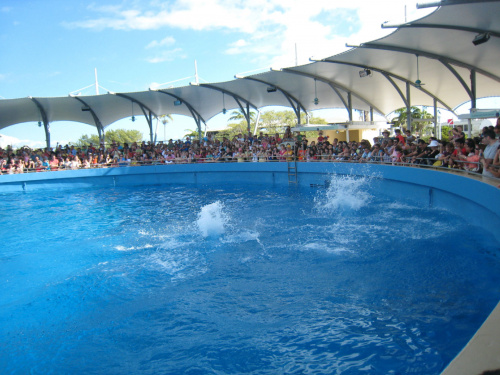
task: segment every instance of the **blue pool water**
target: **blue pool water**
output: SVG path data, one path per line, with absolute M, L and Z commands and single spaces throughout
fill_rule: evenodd
M 498 245 L 490 235 L 448 211 L 421 207 L 379 196 L 368 179 L 333 178 L 329 188 L 288 187 L 163 186 L 1 194 L 0 207 L 1 244 L 0 263 L 0 374 L 120 374 L 127 373 L 160 374 L 330 374 L 439 374 L 475 332 L 500 299 L 500 262 Z

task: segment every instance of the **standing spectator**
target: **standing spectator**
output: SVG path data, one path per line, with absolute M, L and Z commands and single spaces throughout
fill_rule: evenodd
M 484 133 L 483 131 L 483 136 L 482 143 L 486 145 L 486 147 L 483 154 L 483 158 L 481 158 L 481 162 L 483 166 L 483 176 L 494 177 L 489 168 L 492 163 L 500 144 L 500 141 L 496 139 L 496 135 L 494 131 L 488 129 Z
M 405 138 L 401 135 L 401 130 L 399 129 L 395 129 L 395 137 L 398 139 L 399 143 L 401 146 L 402 147 L 404 146 L 406 142 Z
M 406 136 L 406 142 L 410 144 L 415 141 L 416 141 L 416 140 L 415 136 L 413 136 L 410 130 L 406 130 L 405 132 Z

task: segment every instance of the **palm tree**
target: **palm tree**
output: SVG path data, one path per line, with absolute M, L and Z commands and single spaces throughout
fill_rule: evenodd
M 244 112 L 240 109 L 233 111 L 230 113 L 231 117 L 229 117 L 228 122 L 231 121 L 241 121 L 246 120 L 246 118 Z M 254 111 L 250 111 L 250 121 L 251 123 L 255 122 L 256 113 Z
M 189 132 L 183 136 L 185 137 L 196 138 L 200 135 L 199 134 L 198 131 L 190 129 L 185 129 L 184 131 Z
M 158 119 L 160 119 L 164 126 L 164 142 L 166 142 L 166 124 L 173 120 L 173 118 L 171 114 L 163 114 L 158 117 Z
M 397 115 L 393 118 L 392 123 L 397 127 L 404 127 L 407 123 L 407 110 L 405 106 L 396 110 L 393 112 Z M 410 114 L 411 118 L 416 119 L 431 119 L 434 117 L 424 109 L 421 109 L 413 105 L 410 109 Z M 420 133 L 433 122 L 431 120 L 423 122 L 414 122 L 413 124 L 414 130 Z

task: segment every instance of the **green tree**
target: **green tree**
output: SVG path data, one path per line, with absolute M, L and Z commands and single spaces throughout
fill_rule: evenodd
M 137 130 L 132 130 L 119 129 L 115 130 L 110 130 L 105 133 L 105 143 L 109 144 L 113 142 L 118 142 L 122 144 L 126 143 L 130 144 L 134 142 L 139 142 L 143 139 L 143 134 Z M 74 144 L 78 147 L 88 145 L 91 143 L 95 145 L 99 145 L 99 139 L 97 135 L 84 135 Z
M 241 121 L 245 121 L 246 123 L 246 118 L 244 113 L 241 109 L 237 109 L 239 110 L 232 111 L 230 115 L 232 115 L 228 118 L 228 122 L 232 121 L 236 121 L 240 122 Z M 252 111 L 249 113 L 251 126 L 255 124 L 256 116 L 256 112 Z
M 143 138 L 143 134 L 137 130 L 132 130 L 119 129 L 115 130 L 110 130 L 105 133 L 105 142 L 108 143 L 116 142 L 120 142 L 121 144 L 126 143 L 130 144 L 134 142 L 140 142 Z
M 185 134 L 184 137 L 189 137 L 193 138 L 198 139 L 199 134 L 197 130 L 186 129 L 183 131 L 189 132 Z
M 278 111 L 271 110 L 271 111 L 262 112 L 258 126 L 260 131 L 273 135 L 276 133 L 283 134 L 287 126 L 293 127 L 297 126 L 297 119 L 295 114 L 292 110 Z M 243 134 L 247 133 L 247 124 L 244 118 L 237 123 L 229 124 L 228 127 L 219 133 L 220 136 L 224 135 L 230 139 L 239 134 Z M 310 117 L 310 123 L 317 124 L 327 124 L 326 120 L 318 117 Z M 301 123 L 306 124 L 306 115 L 301 112 Z M 311 136 L 315 134 L 315 132 L 307 132 L 305 136 Z M 237 111 L 234 112 L 236 118 L 238 115 Z
M 166 141 L 166 126 L 169 122 L 173 122 L 173 118 L 171 114 L 164 114 L 157 117 L 163 124 L 163 140 Z
M 420 121 L 412 123 L 412 130 L 417 132 L 421 134 L 425 133 L 426 129 L 432 124 L 433 115 L 429 113 L 424 109 L 414 106 L 413 105 L 410 109 L 411 118 L 416 119 L 429 119 L 431 120 L 422 122 Z M 406 128 L 407 120 L 407 111 L 405 107 L 395 110 L 394 112 L 396 116 L 393 118 L 392 122 L 394 126 L 402 128 Z
M 165 114 L 158 116 L 158 117 L 163 124 L 165 125 L 170 122 L 173 122 L 173 118 L 171 114 Z
M 94 145 L 98 145 L 99 143 L 99 137 L 96 135 L 83 135 L 76 141 L 75 146 L 78 147 L 87 146 L 91 144 L 91 143 Z
M 238 123 L 233 123 L 228 125 L 228 128 L 224 129 L 224 132 L 221 133 L 221 135 L 225 136 L 230 139 L 231 139 L 239 134 L 247 134 L 247 125 L 246 121 L 241 121 Z
M 451 131 L 452 127 L 450 126 L 442 126 L 441 129 L 441 140 L 444 141 L 448 142 L 449 140 L 449 132 Z

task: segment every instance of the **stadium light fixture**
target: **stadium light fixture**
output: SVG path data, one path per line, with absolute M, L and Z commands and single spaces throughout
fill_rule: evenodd
M 485 43 L 490 39 L 490 33 L 488 32 L 484 33 L 483 33 L 476 35 L 472 42 L 475 46 Z

